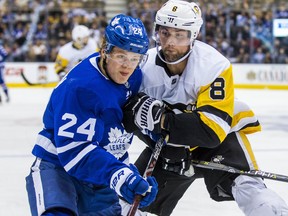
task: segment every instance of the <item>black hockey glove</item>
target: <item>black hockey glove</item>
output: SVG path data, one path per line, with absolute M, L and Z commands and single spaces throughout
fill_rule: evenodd
M 163 102 L 156 99 L 150 97 L 144 93 L 138 93 L 136 96 L 130 99 L 123 109 L 123 124 L 126 131 L 130 133 L 135 131 L 139 129 L 142 130 L 148 130 L 153 132 L 157 134 L 161 133 L 161 117 L 165 110 Z

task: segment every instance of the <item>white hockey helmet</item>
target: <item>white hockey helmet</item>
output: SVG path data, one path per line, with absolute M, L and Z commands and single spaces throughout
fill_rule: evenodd
M 168 64 L 177 64 L 185 59 L 189 56 L 192 51 L 193 44 L 199 33 L 203 22 L 201 11 L 199 7 L 196 3 L 179 0 L 169 0 L 157 11 L 154 24 L 154 31 L 152 37 L 156 42 L 157 53 L 160 59 L 164 62 Z M 177 60 L 173 61 L 167 61 L 161 56 L 159 46 L 161 46 L 160 39 L 158 33 L 160 26 L 164 26 L 179 29 L 186 30 L 190 33 L 189 35 L 190 39 L 187 44 L 188 46 L 190 42 L 190 50 L 183 56 Z
M 190 31 L 191 33 L 191 42 L 196 39 L 198 35 L 203 22 L 201 11 L 199 7 L 196 3 L 179 0 L 169 0 L 160 8 L 156 14 L 155 21 L 155 25 L 154 34 L 155 32 L 159 26 L 164 26 L 181 29 Z M 154 36 L 154 40 L 156 40 L 155 34 Z
M 82 47 L 86 45 L 89 37 L 90 35 L 90 33 L 89 28 L 83 25 L 77 25 L 73 28 L 72 33 L 72 40 L 78 44 L 78 45 Z

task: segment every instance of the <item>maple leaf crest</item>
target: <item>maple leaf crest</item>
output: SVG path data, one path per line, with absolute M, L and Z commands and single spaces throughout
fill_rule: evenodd
M 122 134 L 121 130 L 116 127 L 117 128 L 111 128 L 110 132 L 108 133 L 109 137 L 108 140 L 109 138 L 110 143 L 112 143 L 116 142 L 117 139 L 122 136 Z

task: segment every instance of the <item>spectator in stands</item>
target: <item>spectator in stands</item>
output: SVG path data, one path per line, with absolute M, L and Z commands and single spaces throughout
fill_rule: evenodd
M 61 17 L 59 22 L 58 25 L 55 26 L 54 33 L 57 39 L 64 38 L 65 38 L 67 34 L 70 34 L 72 27 L 73 29 L 73 24 L 71 20 L 70 21 L 69 17 L 67 13 L 64 13 Z
M 43 24 L 44 23 L 38 23 L 37 25 L 36 32 L 34 34 L 34 39 L 46 40 L 47 38 L 47 28 L 46 30 Z
M 13 43 L 10 56 L 9 59 L 10 61 L 19 62 L 25 62 L 27 59 L 27 57 L 24 52 L 23 52 L 21 48 L 17 43 Z
M 239 63 L 249 63 L 250 58 L 249 53 L 245 52 L 245 50 L 242 46 L 239 50 L 239 53 L 236 58 L 236 62 Z
M 39 40 L 41 39 L 36 39 L 36 40 L 33 44 L 31 48 L 31 56 L 34 61 L 40 62 L 44 62 L 46 60 L 47 48 L 44 42 L 45 41 Z
M 288 18 L 288 12 L 287 5 L 284 4 L 286 3 L 281 3 L 281 4 L 277 10 L 276 13 L 276 18 Z
M 92 23 L 91 27 L 90 32 L 91 30 L 91 36 L 95 41 L 97 45 L 97 47 L 100 47 L 101 45 L 101 39 L 103 36 L 105 32 L 105 29 L 107 25 L 107 22 L 104 20 L 96 20 Z
M 252 61 L 252 63 L 264 63 L 265 53 L 264 55 L 262 47 L 258 47 L 256 52 L 257 53 L 253 54 Z
M 271 53 L 270 52 L 266 52 L 264 58 L 263 63 L 264 63 L 267 64 L 265 63 L 269 64 L 273 63 L 273 59 Z
M 12 32 L 12 36 L 17 44 L 20 46 L 22 46 L 24 43 L 26 38 L 27 32 L 28 34 L 27 27 L 21 22 L 17 22 L 14 27 Z
M 275 57 L 275 63 L 283 64 L 287 64 L 288 62 L 288 58 L 286 54 L 285 55 L 285 50 L 284 48 L 280 48 L 279 50 L 279 54 Z
M 248 47 L 248 52 L 245 47 L 245 53 L 254 54 L 260 45 L 264 48 L 272 48 L 272 14 L 277 18 L 288 18 L 287 1 L 281 0 L 278 2 L 264 0 L 261 8 L 255 9 L 253 14 L 245 12 L 242 8 L 248 8 L 248 0 L 241 3 L 241 10 L 234 8 L 238 5 L 228 5 L 228 3 L 216 4 L 206 0 L 199 1 L 205 8 L 205 24 L 198 40 L 207 41 L 219 50 L 223 49 L 223 54 L 233 62 L 238 59 L 239 45 L 242 40 L 249 42 L 251 35 L 251 24 L 253 24 L 254 37 L 253 42 L 258 43 Z M 83 24 L 89 26 L 94 25 L 94 19 L 97 22 L 106 22 L 106 15 L 103 8 L 94 8 L 92 13 L 84 8 L 79 9 L 67 8 L 62 8 L 62 3 L 68 1 L 51 1 L 46 6 L 46 10 L 41 13 L 37 29 L 33 38 L 48 39 L 46 45 L 48 50 L 54 51 L 47 60 L 50 61 L 55 61 L 55 47 L 49 47 L 51 40 L 65 40 L 66 43 L 71 40 L 70 33 L 73 28 L 76 24 Z M 0 7 L 0 16 L 1 22 L 0 26 L 3 30 L 2 40 L 8 40 L 12 45 L 16 41 L 19 45 L 20 50 L 28 61 L 33 59 L 26 55 L 26 51 L 21 48 L 25 42 L 27 34 L 32 17 L 33 9 L 42 2 L 40 1 L 28 1 L 26 5 L 21 1 L 15 1 L 15 9 L 9 12 L 9 7 Z M 150 48 L 155 45 L 151 37 L 153 26 L 153 18 L 157 10 L 165 0 L 157 0 L 153 1 L 143 0 L 128 0 L 127 14 L 132 16 L 141 18 L 145 26 L 150 37 Z M 229 50 L 224 49 L 218 40 L 228 40 Z M 284 38 L 280 40 L 280 47 L 288 46 L 288 39 Z M 12 5 L 10 1 L 5 0 L 0 2 L 5 6 Z M 276 6 L 275 15 L 271 11 L 266 9 Z M 41 29 L 46 21 L 47 23 L 47 29 Z M 22 55 L 19 51 L 16 56 Z M 8 62 L 11 58 L 12 57 L 8 57 Z M 78 1 L 77 4 L 82 4 Z M 275 47 L 275 50 L 279 49 Z

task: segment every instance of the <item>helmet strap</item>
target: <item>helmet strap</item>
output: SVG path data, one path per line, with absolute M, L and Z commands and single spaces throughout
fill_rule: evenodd
M 109 74 L 108 70 L 107 69 L 107 64 L 106 60 L 107 58 L 104 52 L 104 57 L 101 57 L 100 64 L 100 69 L 102 74 L 106 77 L 113 82 L 117 84 L 112 78 Z

